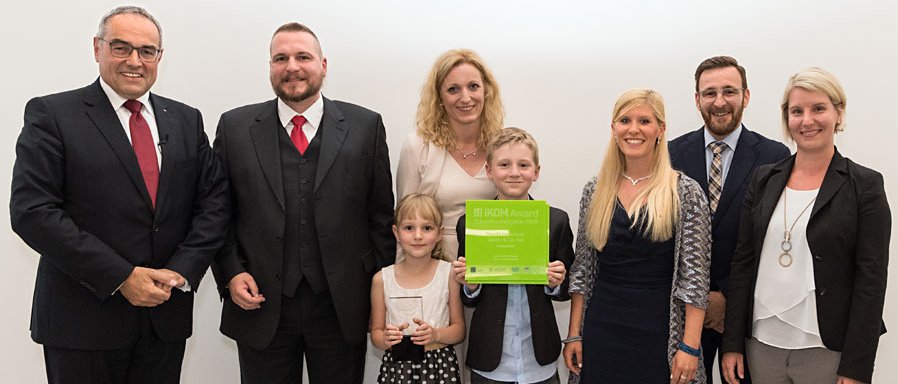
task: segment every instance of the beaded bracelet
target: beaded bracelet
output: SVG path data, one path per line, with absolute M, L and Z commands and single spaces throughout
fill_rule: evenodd
M 572 342 L 578 341 L 582 341 L 582 336 L 572 336 L 574 337 L 569 337 L 565 339 L 561 340 L 561 343 L 566 344 Z
M 693 348 L 688 345 L 685 342 L 681 341 L 677 343 L 677 348 L 682 351 L 692 356 L 696 357 L 700 357 L 702 353 L 700 348 Z

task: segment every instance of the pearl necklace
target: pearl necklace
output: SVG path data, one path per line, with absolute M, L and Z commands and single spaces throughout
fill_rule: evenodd
M 639 182 L 649 179 L 652 175 L 651 174 L 643 177 L 637 178 L 630 177 L 629 175 L 622 173 L 621 175 L 625 178 L 631 182 L 632 186 L 636 186 Z
M 455 149 L 461 154 L 463 159 L 467 159 L 469 157 L 473 157 L 477 156 L 477 151 L 476 147 L 475 150 L 469 153 L 465 153 L 460 147 L 456 146 Z
M 783 235 L 784 239 L 781 243 L 781 247 L 782 253 L 779 255 L 778 262 L 782 267 L 787 268 L 791 266 L 793 262 L 793 256 L 789 253 L 793 247 L 791 243 L 791 233 L 801 216 L 814 204 L 816 197 L 813 198 L 804 208 L 799 214 L 788 229 L 785 229 L 788 224 L 787 221 L 787 199 L 788 191 L 786 190 L 783 195 L 783 206 L 784 228 L 784 233 Z

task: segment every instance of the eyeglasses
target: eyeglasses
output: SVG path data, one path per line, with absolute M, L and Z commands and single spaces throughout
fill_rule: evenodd
M 143 62 L 149 63 L 156 62 L 159 58 L 163 50 L 155 47 L 150 46 L 136 47 L 126 42 L 116 40 L 110 41 L 100 38 L 97 39 L 108 44 L 112 56 L 119 58 L 127 58 L 131 56 L 132 51 L 137 50 L 139 59 Z
M 724 99 L 731 100 L 735 98 L 740 95 L 744 88 L 739 88 L 727 87 L 722 89 L 710 88 L 700 91 L 701 98 L 707 101 L 715 101 L 719 95 L 723 95 Z

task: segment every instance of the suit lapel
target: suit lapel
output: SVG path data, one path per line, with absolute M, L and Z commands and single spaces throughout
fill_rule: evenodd
M 685 149 L 681 155 L 684 156 L 686 169 L 683 169 L 685 173 L 699 183 L 706 195 L 708 194 L 708 181 L 706 156 L 706 152 L 704 142 L 704 127 L 691 134 L 687 143 Z
M 324 113 L 320 129 L 322 129 L 319 157 L 314 186 L 314 191 L 317 192 L 324 178 L 328 173 L 341 149 L 349 129 L 345 123 L 344 118 L 334 102 L 324 97 Z
M 259 163 L 264 175 L 282 210 L 285 210 L 285 202 L 278 136 L 279 132 L 278 129 L 282 128 L 278 117 L 276 99 L 264 108 L 266 111 L 257 116 L 255 124 L 250 127 L 250 133 Z
M 160 145 L 160 152 L 162 157 L 161 164 L 159 184 L 156 201 L 156 212 L 163 206 L 167 193 L 170 188 L 170 182 L 174 165 L 178 162 L 177 153 L 174 149 L 179 147 L 173 145 L 161 144 L 170 142 L 175 143 L 181 143 L 183 139 L 180 134 L 181 132 L 177 127 L 177 123 L 172 117 L 168 111 L 168 106 L 162 99 L 151 93 L 150 96 L 150 101 L 153 106 Z
M 747 180 L 753 168 L 758 156 L 757 151 L 757 145 L 759 141 L 755 135 L 743 126 L 735 151 L 733 155 L 717 208 L 717 213 L 725 213 L 734 200 L 734 196 Z M 715 214 L 712 225 L 720 220 L 725 214 Z
M 795 159 L 794 156 L 787 161 L 773 168 L 769 177 L 766 183 L 760 183 L 763 189 L 758 191 L 761 204 L 760 207 L 760 217 L 758 221 L 761 225 L 755 233 L 756 245 L 758 250 L 760 250 L 772 215 L 788 182 Z
M 144 199 L 148 209 L 152 209 L 152 204 L 138 164 L 137 157 L 120 121 L 112 105 L 111 105 L 98 80 L 86 89 L 87 94 L 84 100 L 88 116 L 103 136 L 124 168 L 132 182 L 141 194 Z
M 836 150 L 826 172 L 825 176 L 819 191 L 810 217 L 813 218 L 821 208 L 830 202 L 834 196 L 846 181 L 847 167 L 847 160 L 841 156 L 839 152 Z

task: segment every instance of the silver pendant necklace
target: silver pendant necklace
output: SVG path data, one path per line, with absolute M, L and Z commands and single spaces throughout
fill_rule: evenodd
M 784 239 L 781 243 L 781 248 L 782 252 L 779 256 L 778 262 L 782 267 L 787 268 L 791 266 L 793 262 L 793 256 L 789 253 L 793 247 L 791 241 L 791 233 L 802 215 L 812 206 L 816 199 L 816 196 L 806 205 L 793 222 L 791 226 L 788 226 L 787 217 L 787 200 L 788 190 L 784 190 L 783 201 L 784 233 L 783 235 Z
M 643 176 L 645 177 L 635 178 L 635 179 L 626 174 L 622 173 L 621 175 L 628 180 L 629 180 L 632 185 L 632 186 L 636 186 L 639 182 L 649 179 L 652 175 Z

